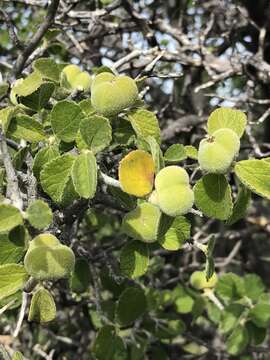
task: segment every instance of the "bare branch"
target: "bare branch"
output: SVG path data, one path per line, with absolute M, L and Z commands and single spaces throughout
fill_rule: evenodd
M 54 20 L 60 0 L 52 0 L 51 4 L 49 6 L 47 15 L 43 22 L 35 34 L 29 42 L 26 47 L 18 57 L 14 67 L 14 71 L 16 78 L 21 73 L 28 58 L 38 45 L 41 39 L 42 39 L 46 32 L 52 24 Z

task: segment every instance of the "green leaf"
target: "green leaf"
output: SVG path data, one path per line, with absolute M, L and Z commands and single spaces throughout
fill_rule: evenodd
M 85 116 L 80 107 L 80 106 L 73 101 L 68 100 L 64 100 L 58 102 L 53 108 L 51 112 L 51 122 L 52 128 L 56 136 L 60 139 L 66 142 L 71 142 L 75 140 L 81 121 Z
M 144 314 L 147 306 L 146 299 L 145 295 L 142 289 L 135 287 L 127 287 L 120 296 L 116 308 L 116 315 L 118 323 L 122 326 L 128 326 Z
M 51 222 L 53 217 L 52 212 L 48 204 L 41 200 L 37 200 L 30 204 L 30 205 L 27 209 L 26 216 L 27 214 L 27 218 L 31 225 L 37 229 L 41 229 L 45 228 L 50 225 Z
M 173 251 L 181 249 L 183 244 L 186 240 L 190 238 L 190 233 L 191 225 L 189 221 L 184 217 L 183 216 L 179 216 L 174 219 L 173 220 L 171 224 L 165 233 L 161 232 L 158 237 L 158 241 L 163 248 Z M 164 215 L 161 217 L 164 218 Z
M 29 152 L 29 148 L 27 147 L 22 147 L 16 152 L 12 160 L 13 165 L 16 170 L 22 170 L 22 168 L 24 164 L 26 157 Z
M 160 144 L 160 130 L 158 120 L 156 116 L 153 112 L 140 108 L 135 110 L 128 113 L 128 118 L 134 130 L 138 137 L 143 139 L 146 140 L 148 136 L 151 136 L 155 138 L 158 144 Z
M 224 175 L 214 174 L 208 174 L 198 181 L 194 187 L 195 204 L 207 217 L 215 218 L 220 220 L 224 220 L 228 219 L 231 214 L 233 206 L 232 201 L 231 193 L 231 189 Z
M 252 322 L 257 326 L 261 328 L 268 328 L 270 325 L 270 304 L 262 303 L 258 303 L 251 309 L 249 315 Z
M 165 166 L 162 152 L 159 145 L 154 137 L 150 136 L 146 138 L 146 140 L 150 147 L 151 154 L 155 164 L 155 172 L 156 174 Z
M 21 82 L 20 82 L 13 87 L 12 89 L 16 95 L 21 96 L 27 96 L 31 94 L 37 90 L 41 85 L 43 81 L 41 76 L 39 72 L 35 71 L 28 76 Z
M 253 159 L 254 160 L 244 160 L 236 163 L 235 168 L 235 172 L 240 181 L 246 186 L 253 192 L 265 198 L 270 199 L 270 163 L 266 161 Z
M 247 118 L 245 114 L 241 111 L 229 108 L 222 108 L 222 107 L 212 112 L 208 119 L 208 132 L 211 136 L 216 130 L 223 128 L 228 128 L 234 131 L 240 138 L 243 134 L 247 123 Z
M 248 209 L 249 203 L 250 205 L 251 194 L 250 190 L 244 186 L 240 186 L 236 200 L 234 204 L 232 213 L 226 223 L 227 225 L 231 225 L 237 222 L 241 219 L 244 218 Z
M 265 290 L 265 286 L 261 279 L 258 275 L 254 274 L 248 274 L 244 276 L 245 295 L 246 294 L 251 300 L 255 301 L 263 294 Z
M 25 234 L 18 235 L 17 232 L 18 227 L 16 227 L 7 234 L 0 234 L 0 265 L 8 264 L 13 263 L 18 263 L 22 258 L 26 250 L 26 243 Z
M 89 99 L 85 99 L 79 102 L 79 105 L 83 112 L 84 112 L 85 116 L 93 115 L 96 111 L 93 107 L 91 103 L 91 98 L 87 98 Z
M 133 196 L 126 193 L 119 188 L 113 186 L 109 186 L 108 188 L 111 193 L 114 197 L 120 204 L 122 206 L 126 209 L 128 210 L 132 210 L 136 207 L 137 203 L 136 197 Z
M 13 360 L 24 360 L 24 358 L 21 352 L 17 351 L 13 354 L 12 359 Z
M 39 288 L 34 294 L 31 300 L 30 308 L 28 316 L 28 321 L 34 321 L 40 323 L 46 323 L 52 321 L 56 316 L 56 308 L 54 300 L 52 296 L 49 291 L 44 288 Z
M 176 312 L 182 314 L 186 314 L 191 312 L 194 304 L 194 300 L 185 290 L 181 285 L 179 285 L 175 287 L 173 291 L 173 296 L 175 299 L 174 303 L 176 308 Z
M 161 216 L 161 213 L 158 207 L 147 202 L 142 202 L 144 203 L 139 204 L 136 208 L 125 215 L 122 221 L 122 231 L 127 235 L 136 240 L 140 240 L 146 242 L 155 242 L 157 239 L 159 224 Z
M 252 343 L 255 345 L 259 345 L 263 343 L 266 337 L 268 329 L 260 327 L 257 327 L 255 324 L 250 321 L 249 320 L 246 324 L 247 330 L 248 328 L 249 335 L 252 340 Z M 240 360 L 245 360 L 243 359 L 242 359 Z M 253 360 L 252 358 L 251 360 Z
M 36 142 L 43 141 L 46 137 L 42 124 L 41 124 L 33 118 L 27 115 L 18 115 L 14 118 L 13 118 L 9 126 L 8 135 L 8 136 L 12 136 L 18 139 L 23 139 L 30 142 Z
M 97 360 L 123 360 L 127 358 L 119 356 L 119 352 L 123 352 L 123 348 L 125 350 L 121 337 L 116 336 L 115 330 L 114 326 L 106 325 L 100 329 L 94 343 L 93 348 L 93 354 Z
M 226 301 L 231 301 L 240 299 L 244 294 L 245 292 L 243 279 L 236 275 L 236 274 L 231 273 L 227 273 L 220 276 L 216 288 L 217 295 L 219 296 Z
M 198 151 L 194 146 L 188 145 L 184 147 L 185 149 L 186 155 L 187 157 L 192 159 L 194 160 L 198 160 Z
M 49 58 L 39 58 L 33 62 L 33 68 L 38 72 L 39 72 L 43 79 L 48 79 L 57 82 L 59 82 L 60 72 L 59 68 L 55 61 Z
M 224 334 L 231 332 L 236 326 L 238 323 L 241 315 L 245 309 L 246 308 L 242 305 L 238 304 L 230 304 L 229 306 L 225 307 L 225 308 L 221 315 L 221 320 L 219 324 L 219 330 Z
M 215 267 L 214 258 L 211 256 L 207 256 L 206 260 L 205 269 L 206 280 L 209 281 L 209 280 L 213 275 L 215 271 Z
M 69 184 L 69 180 L 71 180 L 71 175 L 72 167 L 75 157 L 69 154 L 65 154 L 52 160 L 46 164 L 40 174 L 41 184 L 44 190 L 55 202 L 60 203 L 63 201 L 64 193 L 65 189 Z
M 4 298 L 16 293 L 19 290 L 23 289 L 24 286 L 28 278 L 28 275 L 22 265 L 12 264 L 6 264 L 0 266 L 0 300 L 4 299 Z
M 7 95 L 9 88 L 9 84 L 6 82 L 0 82 L 0 98 L 6 95 Z
M 181 144 L 173 144 L 167 149 L 164 155 L 164 160 L 169 163 L 172 164 L 177 163 L 181 161 L 186 159 L 187 157 L 185 146 Z
M 19 107 L 7 107 L 1 110 L 0 111 L 0 122 L 4 133 L 6 134 L 8 130 L 10 123 L 12 119 L 17 113 L 21 111 Z
M 34 159 L 33 166 L 33 172 L 36 178 L 39 179 L 40 173 L 46 163 L 47 163 L 59 156 L 60 154 L 56 146 L 47 146 L 49 147 L 45 147 L 39 150 Z
M 94 115 L 84 118 L 80 125 L 80 133 L 84 142 L 86 143 L 89 149 L 96 153 L 104 149 L 111 143 L 112 137 L 112 129 L 110 123 L 108 119 L 104 117 L 96 115 Z
M 90 284 L 91 276 L 88 261 L 82 258 L 77 260 L 76 261 L 74 270 L 70 279 L 70 286 L 72 290 L 73 291 L 77 293 L 82 293 L 86 291 Z
M 249 336 L 248 331 L 245 326 L 239 325 L 233 330 L 233 331 L 229 337 L 226 342 L 226 347 L 229 354 L 234 355 L 238 355 L 242 353 L 247 346 L 249 342 Z
M 71 173 L 72 179 L 76 192 L 82 197 L 88 199 L 92 199 L 95 195 L 97 184 L 97 168 L 96 159 L 93 153 L 88 150 L 77 156 L 73 164 Z
M 15 207 L 11 205 L 4 204 L 0 204 L 0 233 L 7 232 L 19 225 L 23 224 L 23 221 L 22 216 L 19 210 Z
M 149 256 L 148 245 L 144 244 L 139 241 L 133 241 L 129 242 L 122 248 L 120 256 L 120 265 L 121 273 L 125 276 L 132 279 L 139 277 L 145 274 L 147 270 L 149 263 Z
M 25 97 L 19 97 L 19 103 L 23 104 L 25 106 L 38 112 L 42 109 L 46 107 L 54 91 L 55 87 L 53 83 L 49 82 L 46 82 L 42 84 L 41 85 L 36 91 L 29 95 Z

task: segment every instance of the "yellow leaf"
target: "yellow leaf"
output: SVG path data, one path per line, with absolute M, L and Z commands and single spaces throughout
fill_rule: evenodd
M 129 194 L 136 195 L 134 196 L 142 197 L 150 193 L 152 189 L 153 185 L 155 167 L 154 162 L 150 154 L 144 151 L 140 150 L 132 151 L 121 160 L 119 167 L 119 178 L 123 191 Z

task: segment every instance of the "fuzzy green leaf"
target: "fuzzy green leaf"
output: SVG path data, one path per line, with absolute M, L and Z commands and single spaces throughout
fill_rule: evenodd
M 54 84 L 51 82 L 46 82 L 42 84 L 41 85 L 36 91 L 29 95 L 25 97 L 21 97 L 19 98 L 19 102 L 29 108 L 34 110 L 38 112 L 39 111 L 44 108 L 48 104 L 49 100 L 53 93 L 55 88 Z
M 47 146 L 49 147 L 45 147 L 39 150 L 34 159 L 33 166 L 33 172 L 36 178 L 39 179 L 40 173 L 46 163 L 47 163 L 59 156 L 60 154 L 57 148 L 58 147 L 52 146 Z
M 24 286 L 28 278 L 28 275 L 22 265 L 12 264 L 6 264 L 0 266 L 0 300 L 4 299 L 4 298 L 16 293 L 17 291 L 22 289 Z
M 51 223 L 52 219 L 52 212 L 48 204 L 41 200 L 37 200 L 30 204 L 30 205 L 27 210 L 26 214 L 29 221 L 31 225 L 37 229 L 41 229 L 45 228 Z
M 27 115 L 18 115 L 14 118 L 13 118 L 9 126 L 8 132 L 8 136 L 12 136 L 18 139 L 23 139 L 30 142 L 37 142 L 45 140 L 46 136 L 42 124 L 37 121 L 32 117 Z
M 231 193 L 231 189 L 224 175 L 212 174 L 208 174 L 198 181 L 194 187 L 195 204 L 203 213 L 209 217 L 221 220 L 227 220 L 231 214 L 233 206 L 232 201 Z
M 31 300 L 30 308 L 28 316 L 28 321 L 34 321 L 40 323 L 46 323 L 52 321 L 56 316 L 56 308 L 54 300 L 52 296 L 49 291 L 44 288 L 39 288 L 34 294 Z
M 241 111 L 229 108 L 223 108 L 222 107 L 212 112 L 208 119 L 208 132 L 211 136 L 216 130 L 223 128 L 228 128 L 234 131 L 240 138 L 243 134 L 247 123 L 247 118 L 245 114 Z
M 60 139 L 66 142 L 71 142 L 75 140 L 81 121 L 85 116 L 81 109 L 79 105 L 72 101 L 68 100 L 64 100 L 58 102 L 53 108 L 51 112 L 51 122 L 52 128 L 56 136 Z
M 236 163 L 235 168 L 235 172 L 240 181 L 246 186 L 253 192 L 265 198 L 270 199 L 270 163 L 264 160 L 259 160 L 253 159 L 251 160 L 244 160 Z
M 108 119 L 104 117 L 96 115 L 92 115 L 84 119 L 83 120 L 80 125 L 80 133 L 84 142 L 86 143 L 87 147 L 95 153 L 101 151 L 107 147 L 111 143 L 112 137 L 112 129 L 110 123 Z
M 88 199 L 92 199 L 95 195 L 97 184 L 97 166 L 95 157 L 91 151 L 86 151 L 81 154 L 77 156 L 73 164 L 71 173 L 72 179 L 76 192 L 82 197 Z
M 44 190 L 55 202 L 60 203 L 63 201 L 64 192 L 69 183 L 69 180 L 71 180 L 71 175 L 72 167 L 75 157 L 69 154 L 65 154 L 52 160 L 46 164 L 40 174 L 41 184 Z
M 148 246 L 138 241 L 133 241 L 126 244 L 121 251 L 120 258 L 120 265 L 121 273 L 125 276 L 133 279 L 141 276 L 146 273 L 148 267 L 149 261 L 149 255 Z
M 33 68 L 38 72 L 39 72 L 43 79 L 53 80 L 51 81 L 59 82 L 60 72 L 59 68 L 55 61 L 49 58 L 39 58 L 33 62 Z
M 128 113 L 128 118 L 134 130 L 138 137 L 139 138 L 146 140 L 148 136 L 151 136 L 155 138 L 158 144 L 160 144 L 161 137 L 159 125 L 158 120 L 156 116 L 153 112 L 140 108 L 139 108 Z
M 158 241 L 162 247 L 166 249 L 167 250 L 173 251 L 181 249 L 182 246 L 185 241 L 190 238 L 190 233 L 191 225 L 189 221 L 184 217 L 183 216 L 179 216 L 174 219 L 171 220 L 173 220 L 171 224 L 167 230 L 164 234 L 160 233 L 159 234 Z M 164 215 L 161 217 L 164 218 Z
M 11 205 L 5 204 L 0 204 L 0 233 L 7 232 L 19 225 L 21 225 L 23 222 L 22 216 L 19 210 L 15 207 Z
M 186 159 L 187 157 L 186 153 L 185 146 L 181 144 L 173 144 L 167 149 L 164 155 L 164 157 L 165 161 L 171 164 L 177 163 L 181 161 Z
M 147 305 L 145 295 L 142 289 L 135 287 L 127 287 L 120 296 L 116 308 L 116 315 L 118 323 L 122 326 L 128 326 L 145 313 Z

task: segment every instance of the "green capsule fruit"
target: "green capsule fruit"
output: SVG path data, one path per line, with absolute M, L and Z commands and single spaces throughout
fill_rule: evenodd
M 61 278 L 65 278 L 69 277 L 74 268 L 75 261 L 75 257 L 73 251 L 68 247 L 59 243 L 59 241 L 52 235 L 48 234 L 40 235 L 30 242 L 30 245 L 24 259 L 24 264 L 25 268 L 29 275 L 38 280 L 56 280 Z
M 86 91 L 90 90 L 91 84 L 91 78 L 90 74 L 84 71 L 77 75 L 74 80 L 71 84 L 71 87 L 80 91 Z
M 81 70 L 79 66 L 72 64 L 71 65 L 67 65 L 67 66 L 63 68 L 61 75 L 62 76 L 60 77 L 65 76 L 66 81 L 69 83 L 71 83 L 77 75 L 81 73 Z
M 194 272 L 193 272 L 190 278 L 190 282 L 193 287 L 199 290 L 210 288 L 214 288 L 217 283 L 218 279 L 216 273 L 213 274 L 211 278 L 207 281 L 205 271 L 196 271 Z
M 115 75 L 113 73 L 109 72 L 103 72 L 95 76 L 95 77 L 92 82 L 92 89 L 98 85 L 102 84 L 100 83 L 111 81 L 115 79 Z
M 74 90 L 85 91 L 91 90 L 90 89 L 92 80 L 90 75 L 89 73 L 85 71 L 81 71 L 81 69 L 76 65 L 67 65 L 62 71 L 61 76 L 61 84 L 67 88 Z
M 186 214 L 192 208 L 194 201 L 194 195 L 192 190 L 189 184 L 189 177 L 187 173 L 183 168 L 176 166 L 169 166 L 162 169 L 157 175 L 155 181 L 156 196 L 157 196 L 156 200 L 161 210 L 166 214 L 173 217 Z
M 238 135 L 232 130 L 227 128 L 223 128 L 214 132 L 211 136 L 206 139 L 204 139 L 200 142 L 198 154 L 198 159 L 201 169 L 206 171 L 210 173 L 218 173 L 223 174 L 228 170 L 232 163 L 234 159 L 238 154 L 240 147 L 240 141 Z
M 135 81 L 131 78 L 127 76 L 115 76 L 110 73 L 101 73 L 95 78 L 91 87 L 91 101 L 93 106 L 97 112 L 105 116 L 112 116 L 117 114 L 134 104 L 138 97 L 138 89 Z
M 122 226 L 122 231 L 127 235 L 137 240 L 140 240 L 147 243 L 155 242 L 157 239 L 159 224 L 161 216 L 161 213 L 158 207 L 146 202 L 139 205 L 133 210 L 124 216 Z
M 60 245 L 61 245 L 60 241 L 53 235 L 49 233 L 44 233 L 37 236 L 31 241 L 30 240 L 29 249 L 27 250 L 31 250 L 39 246 L 54 247 Z

